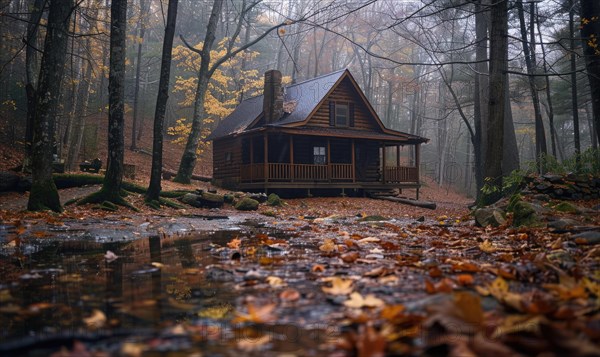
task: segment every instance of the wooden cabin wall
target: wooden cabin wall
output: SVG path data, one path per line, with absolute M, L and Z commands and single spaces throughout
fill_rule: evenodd
M 290 150 L 289 135 L 279 135 L 275 134 L 268 136 L 268 158 L 270 163 L 290 163 Z
M 365 104 L 361 99 L 359 94 L 354 88 L 349 79 L 345 78 L 336 89 L 332 92 L 328 98 L 319 108 L 308 122 L 306 125 L 313 126 L 330 127 L 329 122 L 329 101 L 352 102 L 354 103 L 354 127 L 343 127 L 345 128 L 374 131 L 380 131 L 378 125 Z
M 313 148 L 316 146 L 326 147 L 327 143 L 326 138 L 322 137 L 296 136 L 294 136 L 294 163 L 299 164 L 314 164 L 314 153 Z
M 240 138 L 225 138 L 223 139 L 218 139 L 213 142 L 213 177 L 215 184 L 222 187 L 233 188 L 240 182 L 240 166 L 242 162 L 241 147 L 242 147 Z
M 331 155 L 331 163 L 350 164 L 352 163 L 352 147 L 351 140 L 347 139 L 330 139 Z

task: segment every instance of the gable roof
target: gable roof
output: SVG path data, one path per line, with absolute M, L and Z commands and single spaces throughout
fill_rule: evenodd
M 306 123 L 314 113 L 344 78 L 348 78 L 355 89 L 358 93 L 383 133 L 395 136 L 402 136 L 406 139 L 414 141 L 425 142 L 429 140 L 418 136 L 400 132 L 385 128 L 379 117 L 360 88 L 348 69 L 344 69 L 310 79 L 284 88 L 284 115 L 278 120 L 265 126 L 272 127 L 294 127 Z M 263 94 L 242 101 L 229 116 L 223 119 L 207 139 L 212 140 L 222 137 L 241 133 L 252 128 L 263 116 Z

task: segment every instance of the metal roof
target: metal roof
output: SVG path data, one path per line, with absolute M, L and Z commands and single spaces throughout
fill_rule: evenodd
M 341 70 L 288 86 L 284 88 L 284 103 L 295 102 L 294 110 L 290 113 L 285 113 L 283 117 L 272 124 L 283 125 L 303 121 L 321 101 L 345 72 L 345 70 Z M 242 132 L 247 129 L 262 113 L 263 107 L 263 95 L 259 95 L 245 100 L 240 103 L 231 114 L 222 120 L 217 127 L 208 138 L 210 140 Z
M 344 69 L 284 87 L 284 110 L 289 110 L 280 119 L 267 125 L 267 127 L 287 127 L 287 125 L 305 121 L 346 73 L 353 83 L 352 74 L 346 69 Z M 250 130 L 263 114 L 263 94 L 242 101 L 231 114 L 222 120 L 217 127 L 209 136 L 208 141 L 227 136 L 238 134 Z M 385 134 L 380 132 L 368 133 L 356 130 L 344 130 L 329 128 L 320 128 L 316 129 L 308 127 L 299 131 L 309 135 L 327 135 L 353 137 L 357 135 L 364 137 L 371 134 L 373 139 L 389 140 L 411 142 L 425 142 L 429 140 L 418 136 L 392 130 L 385 128 L 361 91 L 357 86 L 358 90 Z

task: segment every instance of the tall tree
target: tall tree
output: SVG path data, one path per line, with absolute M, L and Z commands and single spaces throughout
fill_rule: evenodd
M 536 161 L 538 164 L 538 169 L 543 172 L 540 157 L 547 154 L 547 149 L 545 133 L 542 117 L 538 90 L 535 77 L 535 49 L 530 47 L 524 13 L 523 0 L 518 0 L 515 7 L 517 7 L 520 25 L 521 40 L 524 53 L 528 77 L 528 81 L 534 109 L 535 134 L 536 142 Z M 532 27 L 531 39 L 535 39 Z
M 508 64 L 507 54 L 508 50 L 508 0 L 498 0 L 491 5 L 490 57 L 489 96 L 488 112 L 489 118 L 489 123 L 487 131 L 487 145 L 484 163 L 484 177 L 488 180 L 491 190 L 483 199 L 483 203 L 490 203 L 501 197 L 502 183 L 502 170 L 505 110 L 507 97 L 505 87 L 508 82 L 506 80 Z
M 580 0 L 581 8 L 580 15 L 582 24 L 581 29 L 581 34 L 583 41 L 583 45 L 586 67 L 591 90 L 593 116 L 593 120 L 595 124 L 596 134 L 600 141 L 600 39 L 600 2 L 596 0 Z
M 488 121 L 487 110 L 489 85 L 488 76 L 488 65 L 486 61 L 488 58 L 487 50 L 489 21 L 485 0 L 480 0 L 475 4 L 476 50 L 476 68 L 474 88 L 474 136 L 473 144 L 475 167 L 475 175 L 478 198 L 481 188 L 484 184 L 484 177 L 482 159 L 485 155 L 486 143 L 487 137 L 486 132 Z
M 126 38 L 127 8 L 127 0 L 112 0 L 111 7 L 110 34 L 109 75 L 108 92 L 109 96 L 108 139 L 108 157 L 107 168 L 101 190 L 80 200 L 78 204 L 108 201 L 121 205 L 130 206 L 122 196 L 123 165 L 124 161 L 124 90 L 125 68 Z
M 112 0 L 111 9 L 110 57 L 109 62 L 109 112 L 108 135 L 108 156 L 107 169 L 104 180 L 102 190 L 109 201 L 118 202 L 122 201 L 121 192 L 121 187 L 123 175 L 124 151 L 124 88 L 125 68 L 127 9 L 127 0 Z
M 569 25 L 570 47 L 571 90 L 572 111 L 574 135 L 575 152 L 577 165 L 578 167 L 580 163 L 580 159 L 579 155 L 581 151 L 579 119 L 578 91 L 577 88 L 577 75 L 576 68 L 577 70 L 576 57 L 577 57 L 575 41 L 575 6 L 573 0 L 569 0 Z
M 35 89 L 37 85 L 39 70 L 39 63 L 37 49 L 39 26 L 43 12 L 44 0 L 32 0 L 30 16 L 25 40 L 26 48 L 25 52 L 26 60 L 25 59 L 26 81 L 25 86 L 27 101 L 27 116 L 25 140 L 27 147 L 23 168 L 23 172 L 30 172 L 31 168 L 31 145 L 33 137 L 33 129 L 35 102 Z
M 227 42 L 225 54 L 211 63 L 211 50 L 215 41 L 217 24 L 224 0 L 214 0 L 212 9 L 207 26 L 207 30 L 201 50 L 196 49 L 182 38 L 189 49 L 201 56 L 201 62 L 198 74 L 198 80 L 194 103 L 194 111 L 191 129 L 174 182 L 189 183 L 191 179 L 196 162 L 198 145 L 202 130 L 202 121 L 206 113 L 204 105 L 209 82 L 215 72 L 222 64 L 263 39 L 270 33 L 282 27 L 304 21 L 316 14 L 298 14 L 299 18 L 295 20 L 287 19 L 283 22 L 279 23 L 268 28 L 252 40 L 238 47 L 236 45 L 244 21 L 249 13 L 261 0 L 254 0 L 250 2 L 242 0 L 241 8 L 237 20 L 237 25 Z
M 161 188 L 162 162 L 163 142 L 163 132 L 164 120 L 169 93 L 169 84 L 172 53 L 177 13 L 178 0 L 169 0 L 166 26 L 162 52 L 160 79 L 154 119 L 153 136 L 153 148 L 152 165 L 150 183 L 145 197 L 146 201 L 158 201 Z
M 140 8 L 138 36 L 137 41 L 138 41 L 137 52 L 134 93 L 133 112 L 133 123 L 130 150 L 137 150 L 137 144 L 136 137 L 138 133 L 139 117 L 139 100 L 141 68 L 143 44 L 146 30 L 146 23 L 148 20 L 147 16 L 149 1 L 147 0 L 139 0 L 139 4 Z
M 36 92 L 33 126 L 32 155 L 32 184 L 28 204 L 28 210 L 41 210 L 50 209 L 54 211 L 62 211 L 58 192 L 52 177 L 52 165 L 55 142 L 55 118 L 58 106 L 68 39 L 69 18 L 73 10 L 73 0 L 51 0 L 50 5 L 47 30 L 40 70 L 39 80 Z
M 72 119 L 72 129 L 70 133 L 70 137 L 67 141 L 68 145 L 66 168 L 71 171 L 75 171 L 78 160 L 86 122 L 85 120 L 93 81 L 92 75 L 93 67 L 92 58 L 88 58 L 82 65 L 85 69 L 81 78 L 78 84 L 77 99 L 74 109 Z M 87 21 L 89 25 L 88 32 L 91 35 L 86 37 L 86 47 L 90 53 L 93 45 L 91 34 L 98 29 L 96 27 L 100 4 L 98 0 L 91 1 L 92 8 L 89 14 L 89 20 Z

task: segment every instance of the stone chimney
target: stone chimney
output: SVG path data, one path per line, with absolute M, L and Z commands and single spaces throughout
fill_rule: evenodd
M 266 125 L 274 122 L 281 118 L 283 114 L 283 101 L 282 78 L 281 72 L 277 70 L 270 70 L 264 73 L 264 86 L 263 109 Z

